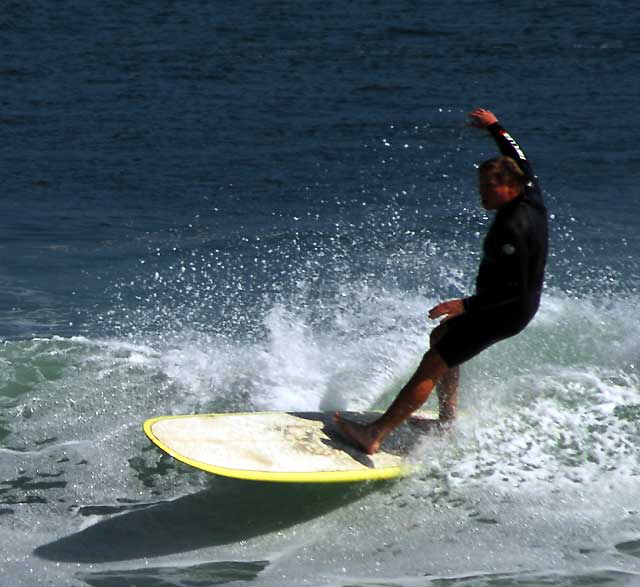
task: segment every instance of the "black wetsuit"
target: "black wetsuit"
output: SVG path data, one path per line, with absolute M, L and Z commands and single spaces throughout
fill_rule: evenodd
M 488 127 L 502 154 L 515 160 L 526 176 L 526 185 L 521 194 L 499 208 L 483 243 L 483 255 L 476 281 L 476 294 L 464 299 L 465 312 L 447 321 L 445 335 L 434 345 L 450 368 L 471 358 L 492 344 L 516 334 L 525 328 L 538 310 L 543 283 L 548 244 L 547 214 L 537 180 L 522 150 L 509 134 L 497 122 Z

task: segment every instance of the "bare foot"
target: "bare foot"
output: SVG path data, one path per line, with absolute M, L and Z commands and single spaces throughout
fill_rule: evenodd
M 373 454 L 378 451 L 381 443 L 376 437 L 371 425 L 363 425 L 347 420 L 343 419 L 339 412 L 334 413 L 334 420 L 345 440 L 358 448 L 367 454 Z

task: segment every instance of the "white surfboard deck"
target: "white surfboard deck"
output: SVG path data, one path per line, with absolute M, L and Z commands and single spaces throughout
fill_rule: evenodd
M 437 419 L 434 414 L 422 412 L 389 436 L 375 455 L 368 455 L 345 443 L 341 438 L 333 421 L 333 412 L 253 412 L 238 413 L 168 416 L 146 420 L 144 430 L 150 440 L 171 456 L 189 465 L 215 474 L 247 480 L 288 482 L 324 482 L 357 481 L 392 478 L 410 473 L 415 467 L 407 458 L 412 448 L 420 439 L 429 420 Z M 380 413 L 343 413 L 345 418 L 365 422 L 375 419 Z

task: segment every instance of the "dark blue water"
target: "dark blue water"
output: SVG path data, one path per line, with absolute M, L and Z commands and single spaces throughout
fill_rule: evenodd
M 13 584 L 90 585 L 221 584 L 232 581 L 304 585 L 634 585 L 640 568 L 638 409 L 640 246 L 637 211 L 640 42 L 637 14 L 627 2 L 598 2 L 251 2 L 114 1 L 93 3 L 5 2 L 0 12 L 0 160 L 2 164 L 0 299 L 0 529 L 3 543 L 0 570 Z M 423 477 L 376 489 L 305 488 L 292 514 L 288 489 L 227 483 L 186 470 L 150 449 L 139 428 L 143 419 L 162 414 L 213 410 L 383 408 L 421 357 L 430 327 L 425 312 L 439 300 L 470 293 L 489 217 L 479 208 L 474 165 L 496 152 L 488 136 L 465 125 L 466 112 L 477 106 L 490 107 L 524 147 L 543 185 L 551 217 L 551 249 L 543 307 L 529 330 L 505 346 L 496 347 L 466 366 L 461 394 L 467 417 L 453 438 L 428 444 L 417 457 L 428 465 Z M 135 530 L 136 541 L 112 538 Z M 240 514 L 216 518 L 217 507 Z

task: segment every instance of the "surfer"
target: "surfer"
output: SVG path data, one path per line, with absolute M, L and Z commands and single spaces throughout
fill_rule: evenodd
M 471 125 L 489 131 L 503 156 L 483 162 L 478 168 L 478 186 L 483 207 L 496 213 L 483 244 L 483 254 L 476 280 L 476 293 L 469 297 L 444 301 L 429 311 L 429 319 L 443 318 L 430 335 L 430 346 L 414 374 L 382 416 L 371 424 L 363 425 L 344 419 L 339 413 L 335 413 L 335 421 L 345 439 L 370 455 L 375 453 L 386 436 L 404 421 L 426 401 L 436 384 L 439 404 L 439 424 L 447 424 L 455 419 L 460 365 L 490 346 L 522 331 L 536 314 L 542 290 L 548 243 L 547 216 L 538 182 L 523 151 L 490 110 L 476 109 L 469 114 Z

